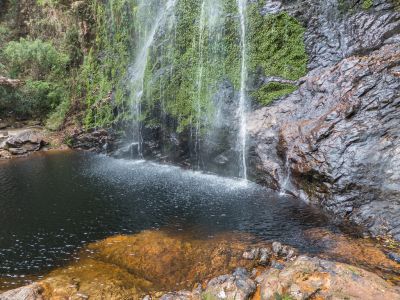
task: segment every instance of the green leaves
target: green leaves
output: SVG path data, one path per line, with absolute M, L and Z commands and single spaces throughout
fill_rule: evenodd
M 41 80 L 47 77 L 54 76 L 62 76 L 64 72 L 69 59 L 68 56 L 56 50 L 54 46 L 50 43 L 39 40 L 33 40 L 33 41 L 21 38 L 19 42 L 13 41 L 8 43 L 3 51 L 3 55 L 12 77 L 28 76 L 30 78 L 37 80 Z
M 40 117 L 44 116 L 51 110 L 57 107 L 64 99 L 68 99 L 69 95 L 65 82 L 66 72 L 66 68 L 69 58 L 67 55 L 57 50 L 51 43 L 40 40 L 30 40 L 21 38 L 19 41 L 12 41 L 7 44 L 1 53 L 5 63 L 4 68 L 8 71 L 8 75 L 14 78 L 18 78 L 23 80 L 25 84 L 15 90 L 2 91 L 7 94 L 3 99 L 2 105 L 20 115 L 34 117 Z
M 280 77 L 284 79 L 297 80 L 306 74 L 308 57 L 305 50 L 304 39 L 304 29 L 300 23 L 294 18 L 285 13 L 261 16 L 258 4 L 252 4 L 249 10 L 249 16 L 250 52 L 249 56 L 250 69 L 255 73 L 261 69 L 262 75 Z M 266 105 L 278 98 L 292 92 L 297 89 L 294 85 L 273 83 L 270 83 L 266 86 L 262 86 L 252 94 L 260 103 Z

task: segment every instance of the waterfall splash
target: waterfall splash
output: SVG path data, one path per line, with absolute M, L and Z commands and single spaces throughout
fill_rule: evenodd
M 247 57 L 246 34 L 246 5 L 247 0 L 237 0 L 240 18 L 240 26 L 241 48 L 241 65 L 240 88 L 240 97 L 239 102 L 238 113 L 240 120 L 240 124 L 238 140 L 240 147 L 240 161 L 241 165 L 240 172 L 239 176 L 246 180 L 247 180 L 247 163 L 246 159 L 247 153 L 246 149 L 247 147 L 247 136 L 246 127 L 247 121 L 246 117 L 247 105 L 246 84 L 247 80 Z
M 132 125 L 133 141 L 131 146 L 137 146 L 137 155 L 139 158 L 143 158 L 143 147 L 142 124 L 142 99 L 144 88 L 144 81 L 150 48 L 154 42 L 155 36 L 160 27 L 164 24 L 166 18 L 175 5 L 176 0 L 168 0 L 164 7 L 160 8 L 148 32 L 148 28 L 144 28 L 144 35 L 143 39 L 138 45 L 142 45 L 137 54 L 134 64 L 130 69 L 131 97 Z M 146 24 L 151 16 L 147 11 L 149 8 L 149 1 L 141 0 L 138 9 L 138 15 L 143 14 L 139 20 Z M 147 19 L 140 20 L 145 17 Z

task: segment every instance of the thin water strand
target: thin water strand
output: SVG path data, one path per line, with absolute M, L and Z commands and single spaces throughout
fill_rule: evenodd
M 150 48 L 154 42 L 155 36 L 160 27 L 164 22 L 169 13 L 175 6 L 176 0 L 168 0 L 164 8 L 160 9 L 148 34 L 144 37 L 144 42 L 137 55 L 131 71 L 131 76 L 132 96 L 131 107 L 133 118 L 133 145 L 137 145 L 138 157 L 143 158 L 143 142 L 141 118 L 142 114 L 142 105 L 141 101 L 143 96 L 145 71 L 147 66 L 148 57 Z M 140 6 L 145 8 L 145 4 Z M 151 18 L 150 14 L 148 17 Z
M 205 10 L 206 0 L 202 2 L 200 15 L 199 34 L 198 48 L 199 50 L 199 61 L 197 79 L 196 83 L 197 87 L 196 114 L 197 112 L 196 118 L 195 141 L 195 151 L 197 163 L 197 169 L 201 168 L 200 167 L 200 141 L 201 119 L 201 115 L 202 111 L 201 110 L 203 81 L 204 61 L 204 55 L 203 51 L 204 41 L 204 33 L 206 21 L 205 18 L 206 17 Z
M 246 180 L 247 180 L 247 163 L 246 159 L 247 153 L 246 149 L 247 147 L 247 132 L 246 127 L 247 123 L 246 114 L 247 99 L 246 94 L 247 70 L 247 57 L 246 34 L 246 0 L 237 0 L 240 18 L 240 25 L 241 47 L 241 65 L 240 88 L 240 97 L 239 101 L 238 114 L 240 119 L 239 130 L 240 156 L 240 164 L 241 164 L 239 176 Z

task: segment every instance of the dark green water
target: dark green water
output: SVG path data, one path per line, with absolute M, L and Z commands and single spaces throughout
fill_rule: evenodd
M 74 253 L 85 244 L 110 236 L 123 233 L 136 233 L 142 230 L 162 228 L 172 231 L 186 232 L 204 238 L 223 231 L 239 231 L 253 234 L 257 240 L 279 240 L 309 252 L 319 252 L 315 243 L 304 237 L 305 229 L 320 227 L 331 227 L 324 217 L 298 200 L 280 196 L 276 193 L 253 183 L 183 170 L 177 167 L 141 161 L 118 160 L 107 157 L 88 154 L 67 152 L 56 154 L 40 154 L 27 158 L 0 163 L 0 278 L 23 277 L 36 274 L 43 274 L 74 259 Z

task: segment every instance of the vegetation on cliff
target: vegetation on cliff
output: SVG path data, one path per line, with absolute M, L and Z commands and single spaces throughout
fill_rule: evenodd
M 34 118 L 48 121 L 49 128 L 56 129 L 60 126 L 70 105 L 71 99 L 75 96 L 76 76 L 83 55 L 79 32 L 79 21 L 70 6 L 69 1 L 26 1 L 5 1 L 0 19 L 0 55 L 1 59 L 0 70 L 0 75 L 21 80 L 23 83 L 16 88 L 0 87 L 0 117 Z
M 308 57 L 305 50 L 304 39 L 305 28 L 293 17 L 284 12 L 282 13 L 267 15 L 263 16 L 260 12 L 263 4 L 260 1 L 251 5 L 249 11 L 250 56 L 249 61 L 251 70 L 256 78 L 272 76 L 295 81 L 306 74 Z M 297 89 L 295 85 L 290 83 L 271 82 L 257 86 L 253 94 L 256 100 L 262 104 L 266 105 L 280 97 L 290 93 Z
M 46 120 L 49 129 L 58 129 L 63 123 L 68 111 L 76 111 L 77 121 L 87 128 L 106 127 L 132 120 L 131 108 L 134 91 L 130 90 L 130 68 L 140 47 L 140 24 L 144 22 L 138 14 L 138 2 L 134 0 L 103 1 L 39 0 L 25 0 L 20 2 L 8 1 L 3 2 L 3 13 L 0 17 L 0 52 L 1 58 L 0 75 L 21 80 L 24 84 L 16 88 L 0 87 L 0 110 L 3 117 L 12 114 L 20 118 L 34 118 Z M 162 119 L 167 117 L 176 121 L 174 130 L 181 131 L 200 123 L 205 126 L 212 121 L 215 111 L 215 96 L 221 83 L 227 80 L 238 92 L 240 75 L 240 31 L 236 16 L 237 6 L 234 0 L 217 3 L 210 14 L 208 6 L 192 0 L 178 2 L 162 33 L 156 33 L 156 41 L 150 49 L 144 77 L 141 114 L 138 118 L 148 126 L 158 126 Z M 260 13 L 261 1 L 248 5 L 248 63 L 251 74 L 257 77 L 275 76 L 295 81 L 306 73 L 307 58 L 303 41 L 304 29 L 297 20 L 285 13 L 264 16 Z M 296 86 L 290 83 L 269 82 L 251 87 L 251 97 L 264 105 L 295 90 Z

